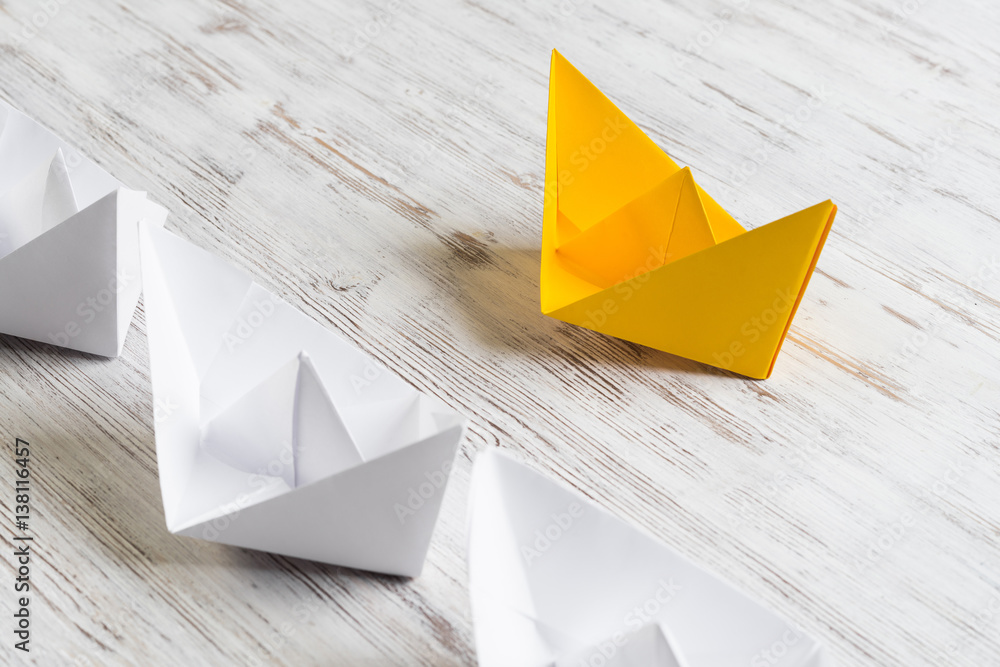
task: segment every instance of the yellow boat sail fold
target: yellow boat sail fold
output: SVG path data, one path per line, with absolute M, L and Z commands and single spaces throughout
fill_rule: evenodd
M 836 215 L 836 206 L 829 200 L 748 232 L 697 184 L 689 168 L 680 168 L 580 72 L 554 50 L 551 63 L 546 157 L 541 280 L 541 312 L 567 322 L 759 379 L 768 377 Z

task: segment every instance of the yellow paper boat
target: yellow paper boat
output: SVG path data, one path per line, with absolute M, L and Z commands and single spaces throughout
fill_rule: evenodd
M 550 73 L 541 272 L 541 311 L 551 317 L 755 378 L 768 377 L 833 222 L 837 207 L 829 200 L 748 232 L 697 184 L 688 168 L 681 168 L 559 53 L 553 50 Z

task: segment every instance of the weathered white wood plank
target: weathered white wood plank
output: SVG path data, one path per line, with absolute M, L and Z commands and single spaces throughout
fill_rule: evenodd
M 0 1 L 0 95 L 61 134 L 124 181 L 172 209 L 168 228 L 252 272 L 266 285 L 406 378 L 472 417 L 422 577 L 406 581 L 172 537 L 164 527 L 156 475 L 144 324 L 140 308 L 122 358 L 111 362 L 7 337 L 0 339 L 0 436 L 31 441 L 35 470 L 34 656 L 39 664 L 472 664 L 475 658 L 466 592 L 464 517 L 470 460 L 484 447 L 508 448 L 703 562 L 824 640 L 842 665 L 986 665 L 1000 657 L 1000 464 L 1000 230 L 997 220 L 999 7 L 984 2 L 732 0 L 616 3 L 564 0 L 529 3 L 264 0 L 91 3 L 78 0 Z M 830 196 L 841 207 L 838 219 L 771 380 L 755 382 L 543 318 L 538 312 L 537 283 L 548 59 L 557 46 L 742 222 L 754 227 Z M 1 492 L 2 527 L 9 537 L 13 498 Z M 14 463 L 5 449 L 1 479 L 10 480 Z

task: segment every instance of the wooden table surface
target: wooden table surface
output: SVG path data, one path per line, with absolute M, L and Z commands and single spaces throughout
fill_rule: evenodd
M 0 0 L 0 95 L 74 144 L 113 174 L 172 210 L 167 228 L 253 273 L 258 281 L 406 378 L 471 417 L 422 576 L 410 581 L 171 536 L 165 528 L 157 477 L 144 316 L 140 305 L 121 358 L 108 360 L 9 337 L 0 338 L 3 535 L 13 536 L 14 437 L 30 441 L 34 471 L 33 662 L 44 665 L 464 665 L 476 663 L 465 566 L 465 513 L 471 462 L 478 450 L 499 447 L 560 479 L 717 572 L 823 641 L 839 665 L 1000 665 L 1000 227 L 998 223 L 1000 8 L 996 3 L 917 0 L 735 0 L 617 3 L 576 0 L 465 1 L 189 0 L 116 3 L 81 0 Z M 549 54 L 556 46 L 748 228 L 831 197 L 841 210 L 771 379 L 757 382 L 557 322 L 539 314 L 538 279 Z M 2 664 L 19 660 L 10 631 L 15 559 L 2 558 Z

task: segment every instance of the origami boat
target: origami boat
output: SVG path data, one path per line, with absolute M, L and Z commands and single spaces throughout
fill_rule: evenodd
M 590 667 L 731 667 L 735 665 L 780 665 L 786 667 L 825 667 L 830 665 L 824 648 L 813 638 L 662 543 L 617 518 L 579 494 L 493 450 L 477 456 L 470 484 L 468 568 L 471 602 L 477 654 L 481 667 Z
M 0 101 L 0 332 L 112 358 L 120 354 L 141 291 L 136 224 L 141 219 L 162 226 L 168 211 L 146 199 L 146 193 L 124 189 L 118 181 L 44 127 Z
M 558 52 L 553 50 L 550 75 L 541 274 L 541 311 L 551 317 L 758 379 L 768 378 L 833 222 L 837 207 L 829 200 L 748 232 L 697 184 L 688 168 L 682 169 Z
M 357 349 L 255 283 L 249 275 L 161 228 L 142 222 L 139 234 L 152 385 L 157 460 L 167 527 L 172 533 L 339 565 L 414 577 L 421 572 L 465 419 L 435 399 L 420 393 Z

